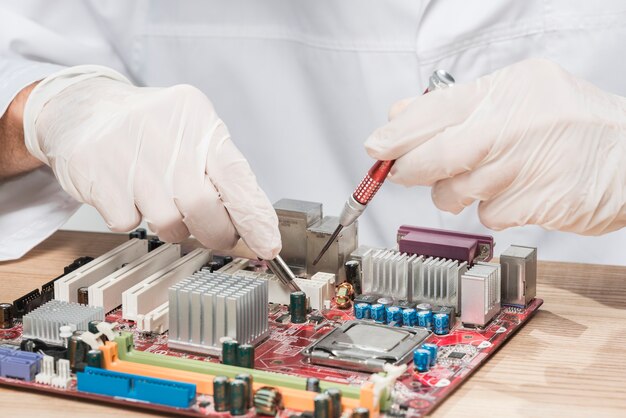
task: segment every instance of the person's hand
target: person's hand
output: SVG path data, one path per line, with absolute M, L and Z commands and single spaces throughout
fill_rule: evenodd
M 374 132 L 365 143 L 369 156 L 381 160 L 398 159 L 390 174 L 391 181 L 408 186 L 423 185 L 432 187 L 432 198 L 437 208 L 457 214 L 475 201 L 479 201 L 478 211 L 482 224 L 496 230 L 527 224 L 541 225 L 545 228 L 591 235 L 606 233 L 626 226 L 626 99 L 604 92 L 587 82 L 576 78 L 548 60 L 531 59 L 505 68 L 468 84 L 456 86 L 397 103 L 390 112 L 390 122 Z
M 101 67 L 88 66 L 71 68 L 43 80 L 31 94 L 26 105 L 24 121 L 25 140 L 30 152 L 52 168 L 64 190 L 78 200 L 94 206 L 113 231 L 127 231 L 136 227 L 143 217 L 154 232 L 166 242 L 179 242 L 192 234 L 206 247 L 220 250 L 232 248 L 240 237 L 262 259 L 273 259 L 281 249 L 277 216 L 267 197 L 259 187 L 247 161 L 231 141 L 229 133 L 206 96 L 197 89 L 188 85 L 179 85 L 168 88 L 141 88 L 133 86 L 119 74 Z

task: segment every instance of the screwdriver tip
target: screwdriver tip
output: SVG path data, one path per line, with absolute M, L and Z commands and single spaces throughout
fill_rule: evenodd
M 327 251 L 330 247 L 339 234 L 343 228 L 343 225 L 339 224 L 333 233 L 320 252 L 316 258 L 313 263 L 313 265 L 316 265 Z

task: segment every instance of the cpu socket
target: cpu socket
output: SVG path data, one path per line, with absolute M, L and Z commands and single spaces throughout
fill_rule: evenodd
M 385 363 L 396 365 L 406 363 L 410 360 L 413 350 L 429 336 L 430 332 L 423 328 L 404 328 L 388 326 L 367 321 L 348 321 L 340 327 L 335 329 L 314 343 L 305 348 L 301 353 L 310 358 L 311 363 L 367 372 L 376 372 L 383 371 Z

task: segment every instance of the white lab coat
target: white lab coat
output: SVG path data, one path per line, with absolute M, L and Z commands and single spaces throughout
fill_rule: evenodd
M 369 133 L 386 121 L 389 105 L 402 98 L 421 93 L 433 68 L 445 68 L 462 83 L 533 55 L 546 57 L 606 90 L 626 97 L 626 60 L 622 59 L 626 37 L 626 1 L 547 0 L 505 1 L 488 0 L 394 1 L 359 0 L 171 1 L 0 1 L 0 113 L 19 89 L 55 69 L 42 62 L 60 65 L 101 64 L 118 69 L 140 85 L 163 86 L 187 82 L 205 91 L 230 129 L 234 141 L 250 161 L 260 183 L 272 201 L 285 197 L 324 202 L 325 214 L 338 214 L 344 201 L 372 162 L 362 146 Z M 545 231 L 538 227 L 523 227 L 500 232 L 489 231 L 479 223 L 474 206 L 457 216 L 437 211 L 426 188 L 407 189 L 387 182 L 360 221 L 360 243 L 393 246 L 397 227 L 403 223 L 494 234 L 500 252 L 512 243 L 539 247 L 539 256 L 543 259 L 626 264 L 626 229 L 597 238 Z M 0 258 L 16 257 L 59 227 L 77 208 L 43 169 L 16 181 L 25 186 L 0 185 Z

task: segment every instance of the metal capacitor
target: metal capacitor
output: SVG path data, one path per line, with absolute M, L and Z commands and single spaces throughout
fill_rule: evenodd
M 449 333 L 450 329 L 449 322 L 450 324 L 449 315 L 445 313 L 437 313 L 433 315 L 433 332 L 438 335 L 444 335 Z
M 384 297 L 377 299 L 377 303 L 382 305 L 386 307 L 393 305 L 393 301 L 394 302 L 392 298 Z
M 371 315 L 371 308 L 370 304 L 364 303 L 356 303 L 354 306 L 354 314 L 356 319 L 370 319 Z
M 430 365 L 431 367 L 435 365 L 437 361 L 438 346 L 436 344 L 430 343 L 424 343 L 421 348 L 428 350 L 430 353 Z
M 237 365 L 241 367 L 253 369 L 255 360 L 255 349 L 253 345 L 249 344 L 243 344 L 238 346 Z
M 402 309 L 396 306 L 390 306 L 386 307 L 386 323 L 389 324 L 393 323 L 395 327 L 396 326 L 402 326 Z
M 384 323 L 385 321 L 386 315 L 385 308 L 382 304 L 376 303 L 378 304 L 373 304 L 370 309 L 371 319 L 378 323 Z
M 245 382 L 247 386 L 246 385 L 247 390 L 246 395 L 246 408 L 248 409 L 252 407 L 253 405 L 253 378 L 250 374 L 246 373 L 242 373 L 235 376 L 236 381 L 237 380 L 241 380 Z
M 238 363 L 238 359 L 239 343 L 234 340 L 225 340 L 222 344 L 222 362 L 223 364 L 236 366 Z
M 355 408 L 352 412 L 351 418 L 369 418 L 370 414 L 369 409 L 361 407 L 357 407 L 359 408 Z
M 300 291 L 290 293 L 290 300 L 289 311 L 291 318 L 291 323 L 302 323 L 306 322 L 306 293 Z
M 406 326 L 410 326 L 412 327 L 417 325 L 417 310 L 413 308 L 407 308 L 402 311 L 403 324 Z
M 247 413 L 246 402 L 247 386 L 245 382 L 241 380 L 234 380 L 230 382 L 229 387 L 230 414 L 235 416 L 239 415 L 243 415 Z
M 413 358 L 414 362 L 414 368 L 419 372 L 425 372 L 429 370 L 430 362 L 430 352 L 425 349 L 420 348 L 415 350 Z
M 84 305 L 88 305 L 89 304 L 88 293 L 88 287 L 84 286 L 85 287 L 80 287 L 77 291 L 77 302 L 80 304 Z
M 354 289 L 355 294 L 358 295 L 362 293 L 361 272 L 361 267 L 359 261 L 355 260 L 350 260 L 344 264 L 344 268 L 346 276 L 346 281 L 352 285 Z
M 87 366 L 101 368 L 102 366 L 102 353 L 101 351 L 96 349 L 92 349 L 87 352 Z
M 10 303 L 0 303 L 0 328 L 4 329 L 13 328 L 13 305 Z
M 306 391 L 315 392 L 319 392 L 321 391 L 320 386 L 320 381 L 318 378 L 310 377 L 306 379 Z
M 224 412 L 229 411 L 230 406 L 229 393 L 229 379 L 225 376 L 216 376 L 213 380 L 213 390 L 214 408 L 216 412 Z
M 314 399 L 314 418 L 332 418 L 332 410 L 331 399 L 328 394 L 323 393 L 318 395 Z
M 324 391 L 330 398 L 331 402 L 332 418 L 340 418 L 342 411 L 342 401 L 341 403 L 342 394 L 340 390 L 335 388 L 330 388 Z
M 430 329 L 432 328 L 432 324 L 433 318 L 432 311 L 428 310 L 421 310 L 417 312 L 417 314 L 418 326 Z

